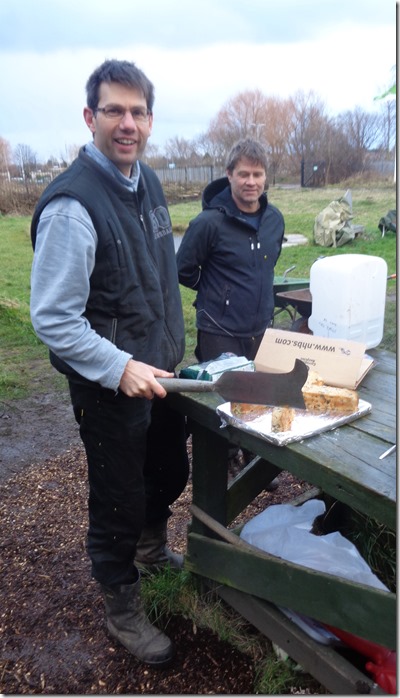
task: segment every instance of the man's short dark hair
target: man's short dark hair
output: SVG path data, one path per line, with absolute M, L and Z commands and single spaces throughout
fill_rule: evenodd
M 226 170 L 230 173 L 232 173 L 238 163 L 242 158 L 246 158 L 253 163 L 261 165 L 267 174 L 267 155 L 264 148 L 260 142 L 249 138 L 238 141 L 233 147 L 227 157 L 226 166 Z
M 93 72 L 86 83 L 87 105 L 93 112 L 98 106 L 100 85 L 104 82 L 109 84 L 114 82 L 125 86 L 134 88 L 142 93 L 146 101 L 147 107 L 152 113 L 154 102 L 154 87 L 151 81 L 147 77 L 133 62 L 123 61 L 112 59 L 104 62 Z

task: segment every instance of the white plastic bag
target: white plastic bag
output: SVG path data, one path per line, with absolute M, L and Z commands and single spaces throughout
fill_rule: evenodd
M 314 535 L 311 530 L 315 518 L 325 512 L 325 504 L 320 500 L 312 499 L 299 506 L 288 504 L 271 505 L 264 511 L 245 524 L 239 536 L 249 543 L 269 553 L 294 563 L 330 574 L 345 578 L 383 590 L 389 590 L 373 573 L 354 545 L 338 532 L 320 536 Z

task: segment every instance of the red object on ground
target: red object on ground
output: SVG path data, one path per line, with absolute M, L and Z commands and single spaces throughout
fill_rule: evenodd
M 397 656 L 396 651 L 388 649 L 377 644 L 354 635 L 338 628 L 324 624 L 326 628 L 334 634 L 347 645 L 372 661 L 368 661 L 365 665 L 366 671 L 372 674 L 375 682 L 384 690 L 390 694 L 397 695 L 396 679 L 397 661 Z

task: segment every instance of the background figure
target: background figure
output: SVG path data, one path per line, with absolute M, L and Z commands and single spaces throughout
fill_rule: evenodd
M 37 335 L 49 347 L 51 362 L 68 380 L 73 408 L 87 456 L 89 484 L 89 523 L 87 543 L 94 578 L 100 583 L 105 603 L 108 631 L 139 659 L 154 666 L 165 666 L 175 654 L 171 641 L 148 621 L 141 604 L 139 567 L 152 569 L 164 564 L 180 564 L 181 560 L 165 547 L 170 506 L 187 486 L 188 461 L 184 418 L 169 408 L 165 392 L 156 377 L 171 377 L 184 354 L 184 326 L 171 223 L 163 191 L 155 174 L 140 159 L 152 130 L 154 87 L 142 71 L 131 62 L 111 60 L 103 63 L 88 79 L 84 119 L 93 137 L 69 168 L 49 185 L 38 203 L 32 219 L 31 233 L 34 252 L 31 280 L 31 317 Z
M 197 296 L 194 304 L 196 308 L 197 342 L 195 353 L 199 362 L 215 359 L 223 352 L 231 352 L 249 359 L 254 359 L 265 331 L 271 324 L 274 308 L 273 279 L 275 266 L 281 252 L 284 233 L 284 220 L 280 211 L 269 203 L 265 192 L 267 177 L 267 158 L 263 146 L 257 141 L 248 139 L 237 142 L 229 154 L 226 166 L 226 177 L 211 182 L 203 192 L 203 210 L 189 225 L 177 253 L 178 270 L 180 283 L 197 291 Z
M 257 140 L 245 139 L 235 144 L 228 156 L 226 167 L 226 177 L 211 182 L 203 192 L 203 210 L 189 225 L 177 253 L 178 270 L 180 283 L 197 291 L 196 302 L 197 345 L 195 354 L 199 362 L 213 360 L 226 351 L 254 360 L 265 331 L 271 325 L 274 309 L 274 268 L 281 252 L 284 233 L 284 220 L 280 211 L 269 203 L 265 192 L 267 180 L 267 159 L 265 150 Z M 238 448 L 231 448 L 230 459 L 237 459 Z M 253 455 L 243 450 L 244 461 L 249 463 Z M 277 483 L 273 480 L 268 489 L 276 489 Z

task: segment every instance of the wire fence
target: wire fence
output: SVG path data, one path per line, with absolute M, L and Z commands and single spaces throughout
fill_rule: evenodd
M 156 168 L 154 170 L 162 184 L 179 184 L 183 186 L 199 184 L 203 185 L 225 175 L 225 170 L 223 166 L 209 165 L 211 166 L 191 166 Z

